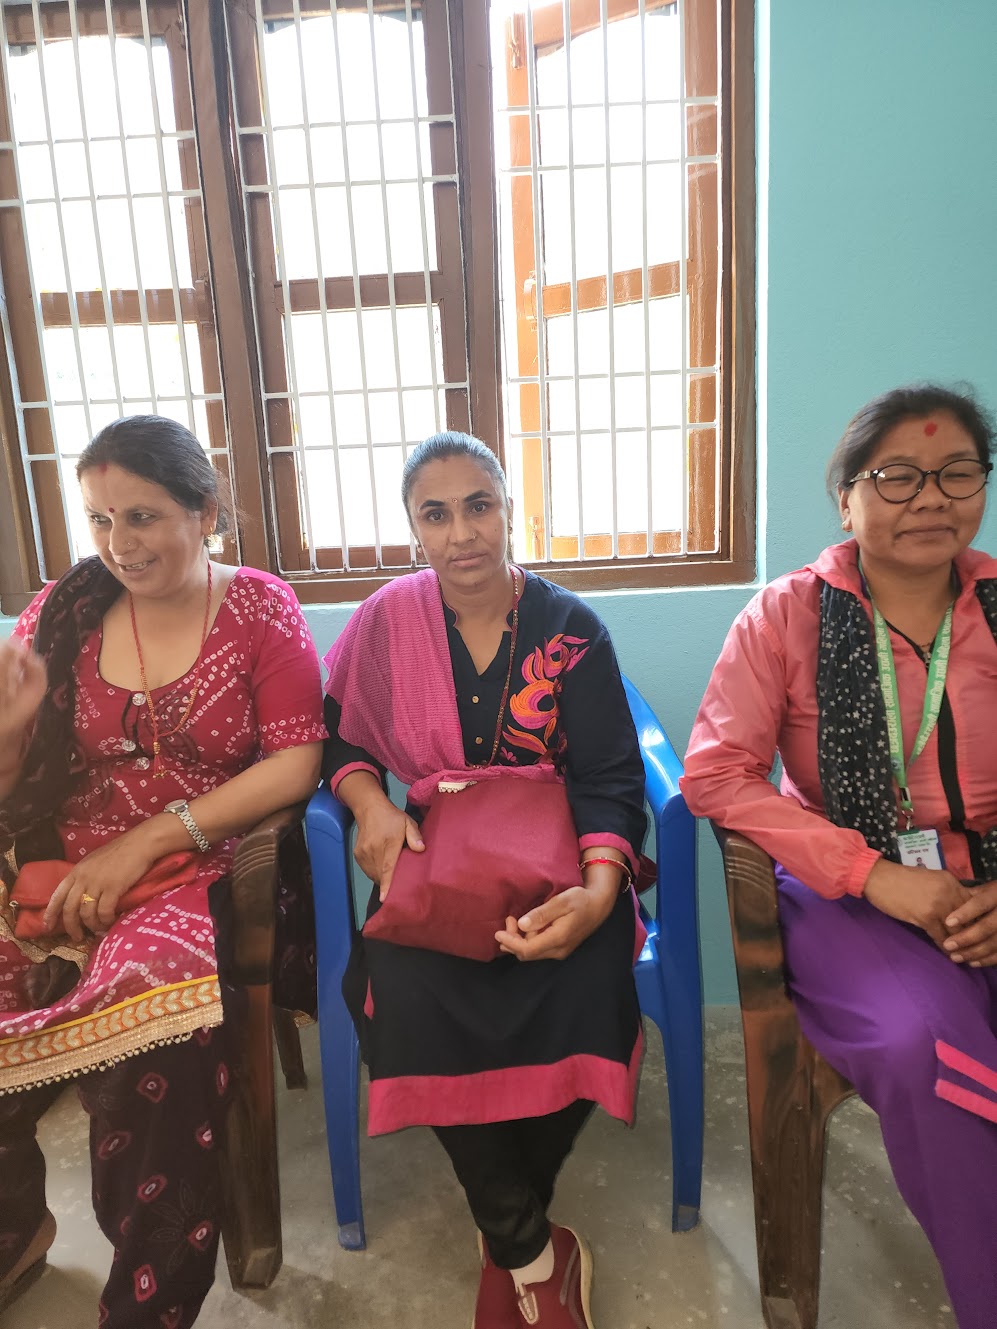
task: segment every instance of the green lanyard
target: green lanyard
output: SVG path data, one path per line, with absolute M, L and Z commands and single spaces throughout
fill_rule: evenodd
M 880 685 L 885 706 L 891 765 L 898 787 L 907 830 L 911 830 L 914 824 L 913 809 L 908 783 L 908 771 L 925 747 L 939 717 L 945 687 L 952 632 L 953 607 L 948 607 L 931 654 L 921 721 L 909 760 L 905 765 L 900 711 L 893 652 L 887 625 L 877 606 L 872 604 Z

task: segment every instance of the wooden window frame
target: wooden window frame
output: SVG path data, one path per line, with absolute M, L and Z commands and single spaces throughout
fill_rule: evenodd
M 14 508 L 11 522 L 0 520 L 0 604 L 4 612 L 16 613 L 27 604 L 41 581 L 40 551 L 35 547 L 19 433 L 23 427 L 25 450 L 29 455 L 56 453 L 49 412 L 37 408 L 18 417 L 16 402 L 45 400 L 44 374 L 30 278 L 27 240 L 19 208 L 1 208 L 0 213 L 0 275 L 10 334 L 12 363 L 2 354 L 3 400 L 0 435 L 9 493 L 3 506 Z M 37 298 L 43 328 L 72 327 L 74 312 L 79 328 L 142 326 L 144 312 L 148 325 L 196 326 L 205 395 L 221 396 L 220 350 L 215 328 L 206 233 L 201 197 L 187 197 L 183 201 L 192 285 L 178 288 L 179 320 L 173 289 L 108 290 L 109 323 L 103 291 L 41 292 Z M 168 52 L 176 130 L 190 132 L 193 122 L 182 9 L 179 0 L 147 0 L 149 38 L 162 40 Z M 61 498 L 62 479 L 46 464 L 32 476 L 35 510 L 46 564 L 69 562 L 70 551 Z M 35 45 L 36 31 L 30 3 L 3 8 L 8 43 L 20 46 Z M 217 450 L 214 461 L 227 474 L 225 409 L 219 399 L 204 402 L 208 423 L 208 446 Z M 77 31 L 80 38 L 108 35 L 106 13 L 102 0 L 77 0 Z M 51 5 L 39 10 L 43 40 L 71 40 L 69 6 Z M 142 6 L 131 0 L 113 7 L 116 38 L 143 38 Z M 195 143 L 188 139 L 177 142 L 181 185 L 186 191 L 200 187 Z M 0 152 L 0 198 L 18 198 L 12 150 Z M 0 67 L 0 142 L 14 140 L 8 113 L 9 98 Z
M 578 537 L 550 534 L 551 559 L 544 562 L 543 495 L 550 482 L 550 465 L 541 436 L 540 382 L 518 383 L 527 512 L 527 537 L 532 542 L 530 566 L 559 583 L 578 589 L 611 589 L 749 581 L 755 576 L 754 378 L 755 232 L 754 103 L 754 6 L 752 0 L 726 0 L 715 9 L 686 0 L 687 21 L 704 29 L 690 42 L 687 29 L 685 80 L 690 97 L 703 83 L 720 91 L 719 126 L 714 108 L 692 108 L 686 131 L 689 157 L 721 152 L 719 178 L 690 168 L 687 275 L 693 342 L 688 370 L 691 424 L 714 422 L 713 427 L 687 432 L 689 505 L 688 554 L 681 556 L 681 532 L 654 531 L 650 558 L 645 533 L 618 532 L 618 556 L 612 557 L 612 535 L 584 534 L 585 559 L 578 558 Z M 538 376 L 538 356 L 533 187 L 529 174 L 511 179 L 512 247 L 516 305 L 517 374 L 520 380 Z M 525 13 L 514 14 L 507 23 L 506 74 L 510 107 L 529 105 L 527 59 L 565 46 L 564 7 L 555 4 L 533 12 L 531 53 L 524 53 L 528 41 Z M 601 27 L 603 17 L 613 22 L 667 6 L 666 0 L 570 0 L 568 40 Z M 528 171 L 533 165 L 529 116 L 510 114 L 510 165 Z M 608 276 L 580 276 L 575 283 L 576 312 L 607 308 Z M 571 282 L 544 285 L 540 303 L 544 318 L 572 315 Z M 649 299 L 679 293 L 678 261 L 648 267 Z M 614 307 L 643 299 L 643 273 L 637 270 L 613 272 Z M 720 334 L 712 336 L 713 311 L 717 305 L 717 265 L 709 259 L 720 250 Z M 697 384 L 697 366 L 713 364 L 717 370 L 710 384 Z M 716 63 L 717 33 L 714 13 L 720 25 L 720 69 Z M 709 356 L 705 350 L 708 338 L 720 342 Z M 722 216 L 722 249 L 715 222 Z M 719 548 L 711 551 L 715 529 L 719 534 Z
M 256 307 L 270 446 L 292 448 L 293 420 L 284 347 L 286 314 L 332 312 L 390 308 L 392 294 L 396 308 L 426 308 L 427 296 L 439 310 L 444 383 L 467 380 L 465 308 L 460 251 L 459 201 L 455 187 L 434 183 L 434 215 L 437 267 L 427 275 L 421 271 L 367 274 L 352 277 L 325 277 L 321 297 L 318 278 L 282 281 L 278 271 L 270 195 L 262 192 L 248 193 L 249 239 L 254 258 Z M 290 451 L 270 455 L 281 567 L 293 576 L 309 570 L 309 555 L 301 535 L 303 519 L 297 457 Z M 446 0 L 413 0 L 413 11 L 419 11 L 425 34 L 429 115 L 452 116 Z M 241 18 L 232 15 L 230 31 L 239 125 L 263 124 L 262 86 L 256 72 L 259 56 L 255 18 L 241 10 Z M 390 577 L 392 567 L 402 571 L 411 564 L 410 545 L 382 547 L 383 568 L 378 568 L 374 546 L 350 546 L 348 563 L 358 576 Z M 242 177 L 246 185 L 277 188 L 269 178 L 264 135 L 242 131 Z M 430 175 L 454 175 L 457 169 L 454 134 L 444 123 L 430 126 Z M 446 426 L 466 431 L 470 428 L 468 393 L 460 388 L 446 390 Z M 330 546 L 315 550 L 320 570 L 342 572 L 346 561 L 342 547 Z M 293 18 L 293 9 L 271 2 L 269 19 Z M 327 16 L 330 8 L 314 5 L 316 17 Z M 365 1 L 355 7 L 368 13 Z M 285 310 L 285 284 L 290 308 Z
M 181 152 L 182 179 L 199 179 L 202 198 L 187 203 L 189 233 L 192 204 L 203 211 L 204 243 L 190 254 L 196 285 L 181 295 L 181 305 L 216 335 L 222 404 L 207 402 L 213 444 L 223 416 L 239 519 L 239 556 L 249 565 L 277 569 L 277 516 L 270 498 L 263 387 L 251 284 L 255 252 L 245 228 L 231 92 L 247 74 L 243 65 L 234 71 L 226 30 L 246 20 L 242 0 L 147 0 L 150 28 L 169 42 L 175 94 L 180 63 L 185 61 L 191 100 L 184 119 L 178 106 L 177 127 L 196 131 Z M 722 0 L 721 13 L 722 88 L 721 138 L 723 220 L 721 362 L 727 372 L 718 424 L 728 455 L 720 489 L 721 552 L 707 556 L 568 561 L 535 566 L 552 579 L 584 590 L 749 581 L 755 574 L 754 379 L 755 227 L 753 0 Z M 465 316 L 462 334 L 470 382 L 468 427 L 503 456 L 498 268 L 488 0 L 423 0 L 445 6 L 452 71 L 459 225 Z M 0 347 L 0 613 L 17 613 L 41 584 L 27 481 L 22 469 L 16 389 L 41 371 L 30 294 L 8 257 L 26 244 L 18 209 L 0 209 L 0 299 L 11 334 L 11 347 Z M 392 569 L 338 573 L 289 572 L 300 599 L 312 603 L 360 599 L 398 574 Z M 138 0 L 112 0 L 116 34 L 141 36 L 142 16 Z M 103 0 L 76 0 L 80 37 L 106 31 Z M 31 5 L 23 4 L 3 10 L 12 42 L 34 41 Z M 44 37 L 69 37 L 68 7 L 45 4 L 40 11 Z M 74 292 L 80 322 L 104 320 L 101 294 Z M 599 25 L 601 0 L 571 0 L 578 21 Z M 0 197 L 11 197 L 12 153 L 0 149 Z M 266 20 L 293 16 L 291 0 L 262 0 Z M 129 295 L 110 294 L 115 321 L 131 320 Z M 68 297 L 45 297 L 46 318 L 67 317 Z M 314 304 L 316 291 L 291 283 L 292 308 Z M 364 302 L 384 300 L 376 277 L 360 279 Z M 0 142 L 10 142 L 6 91 L 0 86 Z M 148 294 L 168 322 L 173 316 L 171 292 Z M 328 0 L 299 0 L 301 16 L 328 12 Z M 561 7 L 551 5 L 535 28 L 561 23 Z M 396 297 L 406 298 L 406 275 L 396 273 Z M 374 0 L 375 12 L 397 8 L 397 0 Z M 342 296 L 328 279 L 325 293 L 331 305 Z M 628 274 L 616 273 L 613 280 L 628 285 Z M 205 391 L 218 391 L 205 372 Z

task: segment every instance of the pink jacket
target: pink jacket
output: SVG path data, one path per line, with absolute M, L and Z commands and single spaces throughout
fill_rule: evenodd
M 821 580 L 855 592 L 869 608 L 856 567 L 857 545 L 851 540 L 825 549 L 814 564 L 776 579 L 753 598 L 732 625 L 704 696 L 690 740 L 681 787 L 692 812 L 746 835 L 822 896 L 861 895 L 878 855 L 858 832 L 834 826 L 825 818 L 817 762 L 816 674 Z M 968 828 L 984 833 L 997 823 L 997 648 L 975 593 L 976 579 L 997 577 L 997 560 L 970 548 L 955 561 L 962 586 L 955 605 L 947 687 L 955 727 L 957 767 Z M 938 829 L 946 866 L 958 876 L 973 876 L 965 837 L 949 828 L 949 808 L 938 769 L 937 737 L 934 733 L 909 773 L 918 826 Z M 894 633 L 892 639 L 902 714 L 905 752 L 911 751 L 921 716 L 928 672 L 915 650 Z M 777 751 L 784 765 L 779 790 L 768 779 Z

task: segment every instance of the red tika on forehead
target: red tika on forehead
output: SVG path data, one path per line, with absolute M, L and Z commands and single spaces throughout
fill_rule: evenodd
M 937 431 L 938 426 L 936 422 L 930 419 L 924 426 L 924 434 L 929 437 L 933 436 Z
M 104 475 L 108 472 L 109 463 L 104 462 L 99 464 L 99 467 L 98 467 L 100 474 Z
M 115 514 L 115 510 L 113 507 L 109 507 L 107 512 L 111 515 Z

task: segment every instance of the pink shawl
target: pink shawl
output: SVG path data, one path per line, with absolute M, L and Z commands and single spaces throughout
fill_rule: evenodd
M 360 605 L 324 659 L 330 674 L 325 689 L 342 707 L 340 731 L 345 741 L 364 748 L 408 786 L 429 772 L 465 765 L 440 586 L 435 572 L 428 569 L 393 580 Z
M 388 583 L 358 608 L 324 659 L 330 674 L 325 689 L 342 707 L 340 733 L 345 740 L 364 749 L 410 788 L 409 796 L 415 804 L 427 805 L 438 780 L 458 778 L 469 771 L 464 753 L 441 591 L 436 574 L 429 568 Z M 526 779 L 549 778 L 549 770 L 540 764 L 513 768 Z M 474 767 L 475 778 L 495 778 L 492 773 Z

